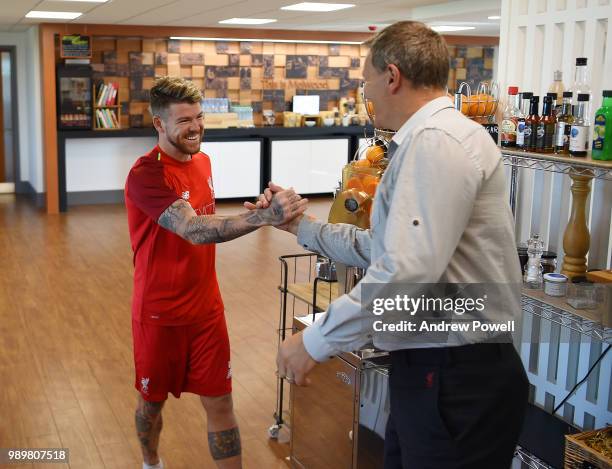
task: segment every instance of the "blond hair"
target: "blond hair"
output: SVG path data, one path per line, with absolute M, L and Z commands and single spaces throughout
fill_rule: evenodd
M 443 37 L 424 24 L 416 21 L 400 21 L 387 27 L 365 43 L 370 49 L 371 60 L 374 68 L 381 72 L 385 70 L 390 63 L 397 66 L 403 76 L 411 82 L 414 87 L 426 87 L 445 88 L 448 82 L 450 57 L 447 45 Z
M 150 114 L 165 117 L 166 112 L 171 104 L 178 103 L 186 103 L 195 104 L 201 102 L 203 97 L 201 92 L 194 83 L 183 78 L 164 76 L 156 80 L 150 91 Z

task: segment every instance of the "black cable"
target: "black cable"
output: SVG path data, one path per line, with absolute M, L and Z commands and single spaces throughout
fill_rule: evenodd
M 571 389 L 567 395 L 559 404 L 553 411 L 553 414 L 556 414 L 558 410 L 562 407 L 565 402 L 570 398 L 580 385 L 582 385 L 588 378 L 594 369 L 605 356 L 612 347 L 612 345 L 608 345 L 606 349 L 598 358 L 593 364 L 588 371 L 582 380 L 580 381 Z

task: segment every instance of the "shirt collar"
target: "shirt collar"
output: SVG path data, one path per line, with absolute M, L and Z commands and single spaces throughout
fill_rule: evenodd
M 430 101 L 418 110 L 407 120 L 403 124 L 393 137 L 392 140 L 398 147 L 402 144 L 404 140 L 410 136 L 415 128 L 425 122 L 426 119 L 443 109 L 454 107 L 453 102 L 446 96 L 441 96 Z

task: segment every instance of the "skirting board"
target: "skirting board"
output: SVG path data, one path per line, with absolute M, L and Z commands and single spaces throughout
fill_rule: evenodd
M 20 181 L 15 184 L 15 194 L 22 194 L 27 196 L 35 203 L 36 207 L 40 208 L 44 208 L 46 204 L 46 194 L 36 192 L 32 185 L 31 185 L 29 181 Z
M 68 205 L 84 205 L 124 203 L 124 190 L 108 190 L 106 191 L 94 191 L 72 192 L 67 192 L 67 201 Z

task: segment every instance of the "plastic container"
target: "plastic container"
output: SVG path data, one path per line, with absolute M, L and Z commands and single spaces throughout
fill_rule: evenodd
M 549 296 L 558 297 L 562 297 L 566 295 L 568 282 L 568 277 L 562 274 L 552 273 L 545 273 L 544 276 L 544 293 Z

